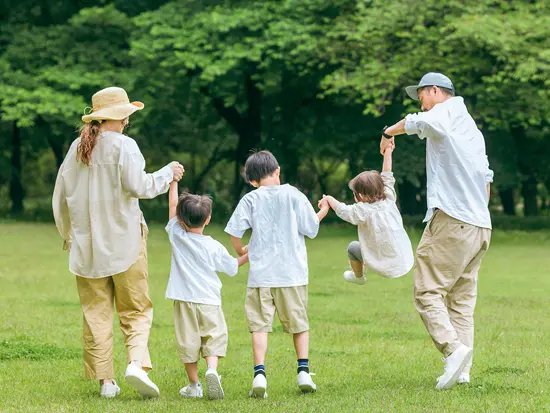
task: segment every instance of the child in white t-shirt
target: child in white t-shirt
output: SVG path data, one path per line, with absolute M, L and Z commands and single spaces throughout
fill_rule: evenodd
M 170 184 L 169 203 L 169 214 L 170 220 L 166 228 L 172 248 L 172 259 L 170 276 L 165 297 L 174 300 L 174 321 L 180 359 L 184 364 L 190 383 L 179 391 L 183 397 L 203 397 L 203 391 L 198 376 L 198 363 L 201 353 L 207 363 L 206 382 L 209 399 L 220 399 L 225 396 L 217 370 L 218 360 L 226 355 L 228 339 L 227 327 L 221 305 L 221 292 L 222 284 L 216 272 L 223 272 L 231 276 L 237 275 L 238 267 L 249 261 L 246 252 L 238 259 L 231 256 L 223 245 L 210 237 L 203 234 L 204 228 L 211 220 L 212 202 L 210 197 L 183 193 L 178 199 L 177 181 Z
M 324 196 L 319 203 L 319 207 L 328 203 L 340 218 L 346 221 L 358 226 L 359 241 L 352 241 L 348 247 L 348 255 L 352 271 L 344 271 L 344 279 L 349 282 L 361 285 L 367 283 L 363 267 L 384 277 L 393 278 L 401 277 L 409 272 L 413 266 L 414 262 L 413 252 L 410 240 L 403 226 L 402 218 L 396 204 L 395 180 L 392 171 L 392 153 L 394 148 L 393 144 L 388 147 L 384 153 L 383 169 L 381 174 L 377 171 L 364 171 L 350 181 L 349 187 L 353 192 L 356 203 L 352 205 L 345 205 L 331 196 Z
M 317 236 L 320 222 L 329 210 L 328 203 L 316 214 L 307 197 L 296 188 L 287 184 L 281 185 L 279 176 L 280 169 L 276 159 L 269 151 L 260 151 L 251 155 L 247 160 L 245 166 L 246 180 L 257 188 L 244 196 L 240 201 L 225 229 L 231 236 L 234 247 L 239 255 L 243 253 L 241 239 L 248 229 L 252 229 L 248 250 L 250 259 L 250 266 L 245 307 L 249 330 L 252 334 L 254 365 L 254 376 L 250 397 L 267 398 L 267 381 L 264 363 L 267 351 L 268 333 L 272 331 L 272 322 L 276 311 L 285 332 L 292 334 L 298 362 L 297 386 L 304 392 L 316 391 L 316 387 L 309 372 L 308 350 L 309 346 L 309 325 L 307 313 L 308 291 L 308 267 L 305 237 L 312 238 Z

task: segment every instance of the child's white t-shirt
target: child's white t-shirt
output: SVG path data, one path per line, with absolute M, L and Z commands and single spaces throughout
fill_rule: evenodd
M 411 242 L 403 226 L 402 218 L 396 204 L 395 180 L 392 172 L 385 172 L 381 174 L 385 187 L 386 200 L 373 203 L 365 203 L 361 202 L 350 205 L 339 203 L 335 213 L 344 220 L 358 226 L 358 233 L 362 256 L 367 269 L 375 272 L 385 277 L 396 278 L 407 274 L 414 265 L 414 257 Z
M 252 233 L 248 247 L 250 266 L 248 278 L 248 287 L 252 288 L 267 287 L 286 287 L 308 285 L 308 269 L 307 254 L 304 236 L 313 238 L 317 235 L 319 228 L 319 220 L 312 206 L 306 196 L 293 186 L 286 184 L 273 186 L 262 186 L 257 189 L 246 194 L 240 201 L 225 229 L 228 234 L 241 238 L 248 228 L 252 228 Z
M 171 270 L 166 293 L 166 298 L 176 300 L 195 303 L 215 305 L 221 305 L 221 292 L 222 284 L 216 272 L 223 272 L 230 276 L 235 276 L 238 271 L 238 260 L 229 254 L 226 248 L 220 243 L 209 236 L 187 232 L 179 223 L 176 216 L 168 222 L 166 228 L 172 248 Z

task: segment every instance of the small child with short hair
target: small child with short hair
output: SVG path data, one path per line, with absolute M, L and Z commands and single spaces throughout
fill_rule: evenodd
M 219 358 L 225 357 L 228 341 L 227 327 L 221 305 L 221 290 L 222 284 L 216 272 L 223 272 L 230 276 L 236 276 L 238 267 L 249 261 L 246 252 L 239 258 L 232 257 L 221 243 L 203 234 L 204 228 L 210 222 L 212 210 L 212 199 L 208 196 L 195 195 L 184 193 L 178 198 L 178 185 L 176 181 L 170 184 L 169 201 L 169 221 L 166 228 L 172 248 L 172 264 L 165 298 L 174 300 L 174 322 L 180 360 L 184 363 L 190 384 L 180 389 L 182 397 L 199 398 L 203 397 L 203 390 L 198 375 L 198 364 L 201 354 L 205 359 L 207 366 L 205 377 L 209 399 L 222 399 L 224 394 L 217 368 Z
M 395 180 L 392 171 L 392 153 L 395 147 L 392 143 L 384 153 L 384 157 L 382 173 L 375 171 L 366 171 L 359 174 L 349 182 L 349 187 L 353 192 L 356 203 L 352 205 L 346 205 L 340 202 L 333 197 L 325 195 L 319 203 L 319 207 L 328 203 L 340 218 L 357 226 L 359 241 L 353 241 L 349 244 L 347 252 L 352 271 L 344 271 L 344 279 L 349 282 L 361 285 L 366 283 L 364 267 L 371 271 L 388 278 L 397 278 L 406 274 L 412 269 L 414 262 L 413 252 L 410 240 L 403 226 L 402 218 L 396 204 Z
M 268 344 L 268 333 L 272 331 L 272 323 L 276 311 L 285 332 L 292 334 L 298 362 L 297 375 L 297 384 L 302 392 L 311 392 L 317 389 L 310 375 L 308 355 L 309 343 L 309 324 L 307 312 L 308 294 L 308 271 L 307 252 L 304 237 L 315 238 L 319 229 L 319 224 L 329 211 L 328 203 L 316 214 L 307 197 L 296 188 L 287 184 L 281 186 L 279 164 L 274 156 L 268 151 L 263 150 L 252 154 L 247 160 L 245 166 L 245 178 L 256 189 L 246 194 L 240 201 L 225 229 L 230 234 L 236 251 L 239 255 L 243 253 L 241 238 L 250 227 L 252 232 L 248 248 L 250 263 L 245 308 L 249 330 L 252 334 L 254 366 L 254 378 L 249 396 L 263 398 L 267 397 L 267 385 L 266 370 L 264 365 Z

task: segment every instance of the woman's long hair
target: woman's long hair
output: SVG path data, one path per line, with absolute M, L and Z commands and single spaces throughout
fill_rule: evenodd
M 97 142 L 97 139 L 100 133 L 100 122 L 95 120 L 94 120 L 89 123 L 85 123 L 80 129 L 80 137 L 81 139 L 77 149 L 77 160 L 89 166 L 91 162 L 91 155 L 94 148 Z

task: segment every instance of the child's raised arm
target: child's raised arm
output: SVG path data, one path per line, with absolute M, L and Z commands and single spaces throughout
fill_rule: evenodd
M 176 214 L 176 209 L 178 202 L 178 182 L 174 180 L 170 183 L 169 196 L 169 219 L 175 218 Z
M 395 143 L 390 143 L 386 148 L 384 152 L 383 159 L 383 163 L 382 172 L 392 172 L 392 153 L 395 147 Z

